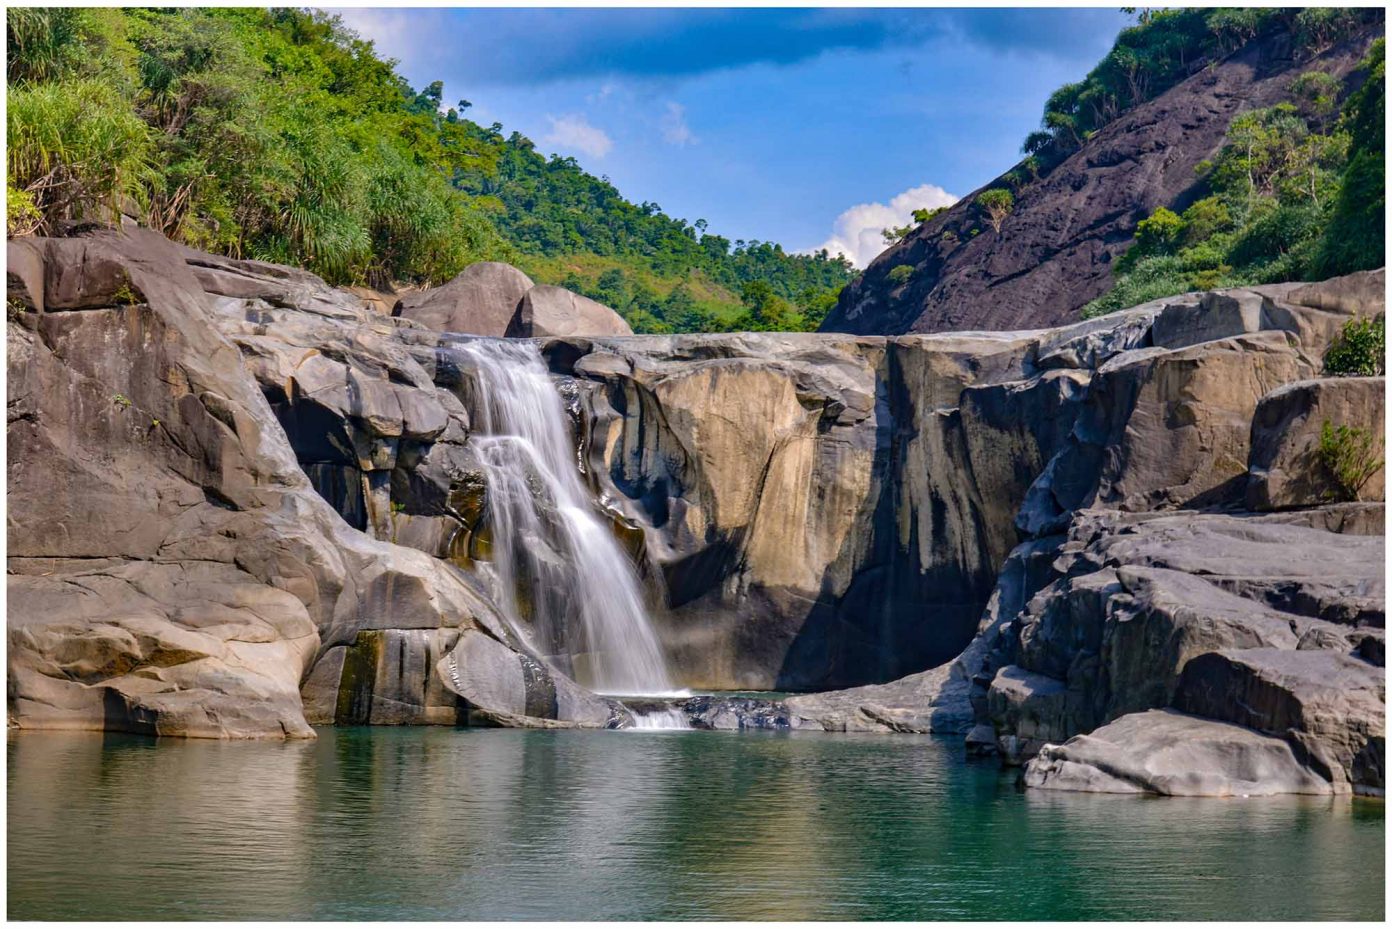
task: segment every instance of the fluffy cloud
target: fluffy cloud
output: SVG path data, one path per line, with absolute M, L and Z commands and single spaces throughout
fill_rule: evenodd
M 912 218 L 912 211 L 916 209 L 931 209 L 954 204 L 958 198 L 936 185 L 925 184 L 907 190 L 891 199 L 888 204 L 877 202 L 853 206 L 841 213 L 835 221 L 832 236 L 814 251 L 824 248 L 832 255 L 843 254 L 858 268 L 864 268 L 886 248 L 882 235 L 883 228 L 906 225 Z
M 558 118 L 547 115 L 551 125 L 551 131 L 542 141 L 566 149 L 578 151 L 598 159 L 603 158 L 613 147 L 613 141 L 604 131 L 590 124 L 582 115 L 570 114 Z
M 666 111 L 659 122 L 663 140 L 669 144 L 680 146 L 695 144 L 698 140 L 692 132 L 685 119 L 685 107 L 675 102 L 667 102 Z

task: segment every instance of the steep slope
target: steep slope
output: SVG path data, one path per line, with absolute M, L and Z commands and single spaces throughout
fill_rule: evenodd
M 1111 287 L 1113 264 L 1132 243 L 1137 223 L 1162 204 L 1181 209 L 1201 194 L 1194 168 L 1217 152 L 1235 115 L 1290 99 L 1292 82 L 1305 71 L 1322 70 L 1341 80 L 1349 75 L 1383 28 L 1380 22 L 1313 58 L 1297 55 L 1290 32 L 1278 31 L 1253 42 L 1107 124 L 1047 175 L 1018 189 L 1014 208 L 995 233 L 973 202 L 978 191 L 922 225 L 877 258 L 860 278 L 848 285 L 822 327 L 824 331 L 889 334 L 969 329 L 1011 329 L 1053 326 L 1076 319 L 1081 307 Z M 889 273 L 904 264 L 914 269 L 906 281 Z M 1001 177 L 981 189 L 1006 186 Z

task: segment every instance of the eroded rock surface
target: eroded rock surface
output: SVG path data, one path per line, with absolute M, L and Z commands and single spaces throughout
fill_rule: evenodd
M 526 292 L 518 304 L 515 313 L 502 334 L 509 337 L 522 338 L 557 336 L 583 336 L 632 335 L 632 330 L 628 323 L 613 310 L 589 298 L 553 285 L 537 285 Z
M 717 689 L 837 690 L 773 700 L 696 697 L 683 711 L 699 726 L 966 733 L 971 749 L 1029 763 L 1039 785 L 1180 792 L 1381 791 L 1383 783 L 1383 505 L 1379 475 L 1359 502 L 1325 503 L 1320 490 L 1293 490 L 1312 427 L 1327 414 L 1381 422 L 1378 386 L 1317 378 L 1326 346 L 1347 319 L 1381 311 L 1372 274 L 1313 285 L 1281 285 L 1175 298 L 1061 329 L 885 338 L 798 334 L 647 336 L 552 334 L 537 341 L 574 425 L 578 465 L 649 589 L 657 628 L 680 685 Z M 489 486 L 475 456 L 471 357 L 456 337 L 381 312 L 301 271 L 192 253 L 149 234 L 96 232 L 81 237 L 10 242 L 10 722 L 16 726 L 118 729 L 215 737 L 308 736 L 319 723 L 627 726 L 634 715 L 618 701 L 589 693 L 544 661 L 491 603 Z
M 10 277 L 8 449 L 9 471 L 9 720 L 16 727 L 108 729 L 204 737 L 312 737 L 311 722 L 451 722 L 469 709 L 432 672 L 464 632 L 517 645 L 476 582 L 447 562 L 390 542 L 396 515 L 390 482 L 415 477 L 399 496 L 447 510 L 448 463 L 463 438 L 468 419 L 455 396 L 438 390 L 410 353 L 418 329 L 375 314 L 354 297 L 293 269 L 190 253 L 151 233 L 98 234 L 12 243 L 20 259 Z M 500 644 L 519 669 L 525 655 Z

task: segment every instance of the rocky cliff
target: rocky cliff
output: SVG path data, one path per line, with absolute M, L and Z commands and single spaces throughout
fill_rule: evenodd
M 999 177 L 916 229 L 878 258 L 846 288 L 822 327 L 823 331 L 884 334 L 925 333 L 966 329 L 1005 330 L 1055 326 L 1076 320 L 1082 306 L 1111 288 L 1113 263 L 1130 248 L 1137 223 L 1161 205 L 1182 209 L 1200 195 L 1195 167 L 1219 151 L 1230 121 L 1241 113 L 1291 99 L 1290 85 L 1303 71 L 1319 70 L 1341 79 L 1350 74 L 1382 28 L 1381 23 L 1311 59 L 1294 55 L 1290 32 L 1276 31 L 1226 58 L 1209 63 L 1183 82 L 1107 124 L 1051 172 L 1017 190 L 1015 207 L 997 233 L 978 215 L 972 200 L 983 190 L 1007 185 Z M 900 265 L 914 269 L 907 281 L 889 276 Z
M 752 704 L 696 698 L 685 710 L 700 725 L 969 732 L 969 744 L 1029 765 L 1032 784 L 1183 792 L 1250 792 L 1248 781 L 1318 791 L 1382 788 L 1382 476 L 1365 483 L 1358 501 L 1338 504 L 1316 453 L 1323 421 L 1382 431 L 1382 380 L 1321 378 L 1323 350 L 1348 319 L 1382 312 L 1381 272 L 1311 286 L 1287 285 L 1176 298 L 1062 329 L 889 338 L 828 335 L 550 336 L 535 341 L 573 418 L 579 468 L 647 585 L 656 627 L 679 683 L 695 689 L 851 689 Z M 9 263 L 9 720 L 15 726 L 118 729 L 198 736 L 312 736 L 309 725 L 332 722 L 624 726 L 631 709 L 579 687 L 490 602 L 488 486 L 475 454 L 470 340 L 384 314 L 300 271 L 189 252 L 148 233 L 96 231 L 70 238 L 11 240 Z M 1156 731 L 1192 735 L 1191 754 L 1176 759 Z

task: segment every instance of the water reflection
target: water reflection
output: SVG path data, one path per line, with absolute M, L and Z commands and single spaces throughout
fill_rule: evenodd
M 934 918 L 1382 918 L 1383 804 L 1293 799 L 1187 800 L 1022 792 L 993 765 L 963 763 L 957 745 L 914 737 L 684 732 L 529 732 L 423 729 L 323 730 L 316 744 L 161 742 L 119 735 L 22 733 L 9 737 L 9 917 L 15 918 L 809 919 Z

